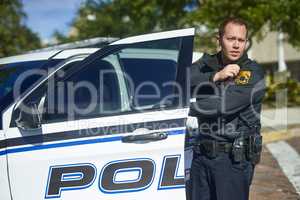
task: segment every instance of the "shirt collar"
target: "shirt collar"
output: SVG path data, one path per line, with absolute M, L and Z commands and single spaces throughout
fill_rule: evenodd
M 236 64 L 240 66 L 242 69 L 242 67 L 247 60 L 248 60 L 248 56 L 246 52 L 239 58 L 239 59 L 229 64 Z M 222 67 L 224 67 L 223 61 L 222 58 L 222 53 L 220 50 L 217 54 L 217 58 Z

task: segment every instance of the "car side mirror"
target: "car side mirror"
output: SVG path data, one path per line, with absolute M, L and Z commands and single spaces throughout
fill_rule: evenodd
M 15 110 L 17 116 L 15 120 L 16 126 L 21 129 L 24 130 L 35 130 L 41 128 L 42 120 L 42 114 L 39 112 L 38 105 L 37 103 L 32 103 L 25 106 L 20 107 Z

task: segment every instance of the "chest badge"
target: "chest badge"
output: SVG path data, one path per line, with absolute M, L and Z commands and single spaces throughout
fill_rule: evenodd
M 236 78 L 235 77 L 234 82 L 238 85 L 243 85 L 248 84 L 251 77 L 251 71 L 246 71 L 246 70 L 244 71 L 240 71 Z

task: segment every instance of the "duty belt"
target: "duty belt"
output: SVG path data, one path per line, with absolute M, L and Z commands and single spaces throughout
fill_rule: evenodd
M 194 152 L 197 154 L 201 154 L 206 156 L 210 158 L 215 158 L 219 155 L 218 154 L 222 152 L 230 154 L 233 161 L 238 162 L 245 160 L 249 161 L 253 164 L 257 164 L 260 160 L 261 153 L 262 149 L 262 136 L 257 134 L 256 135 L 252 135 L 245 137 L 240 137 L 235 139 L 233 143 L 229 142 L 218 141 L 210 139 L 202 139 L 195 144 L 194 148 Z
M 219 152 L 230 153 L 232 149 L 233 144 L 229 142 L 222 142 L 214 140 L 208 139 L 201 139 L 195 146 L 195 152 L 207 155 L 210 157 L 215 157 Z

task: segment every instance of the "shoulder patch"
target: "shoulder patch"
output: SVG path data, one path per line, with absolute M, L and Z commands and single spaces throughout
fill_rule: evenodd
M 237 76 L 234 80 L 234 82 L 238 85 L 243 85 L 248 84 L 251 77 L 251 71 L 247 70 L 241 70 Z

